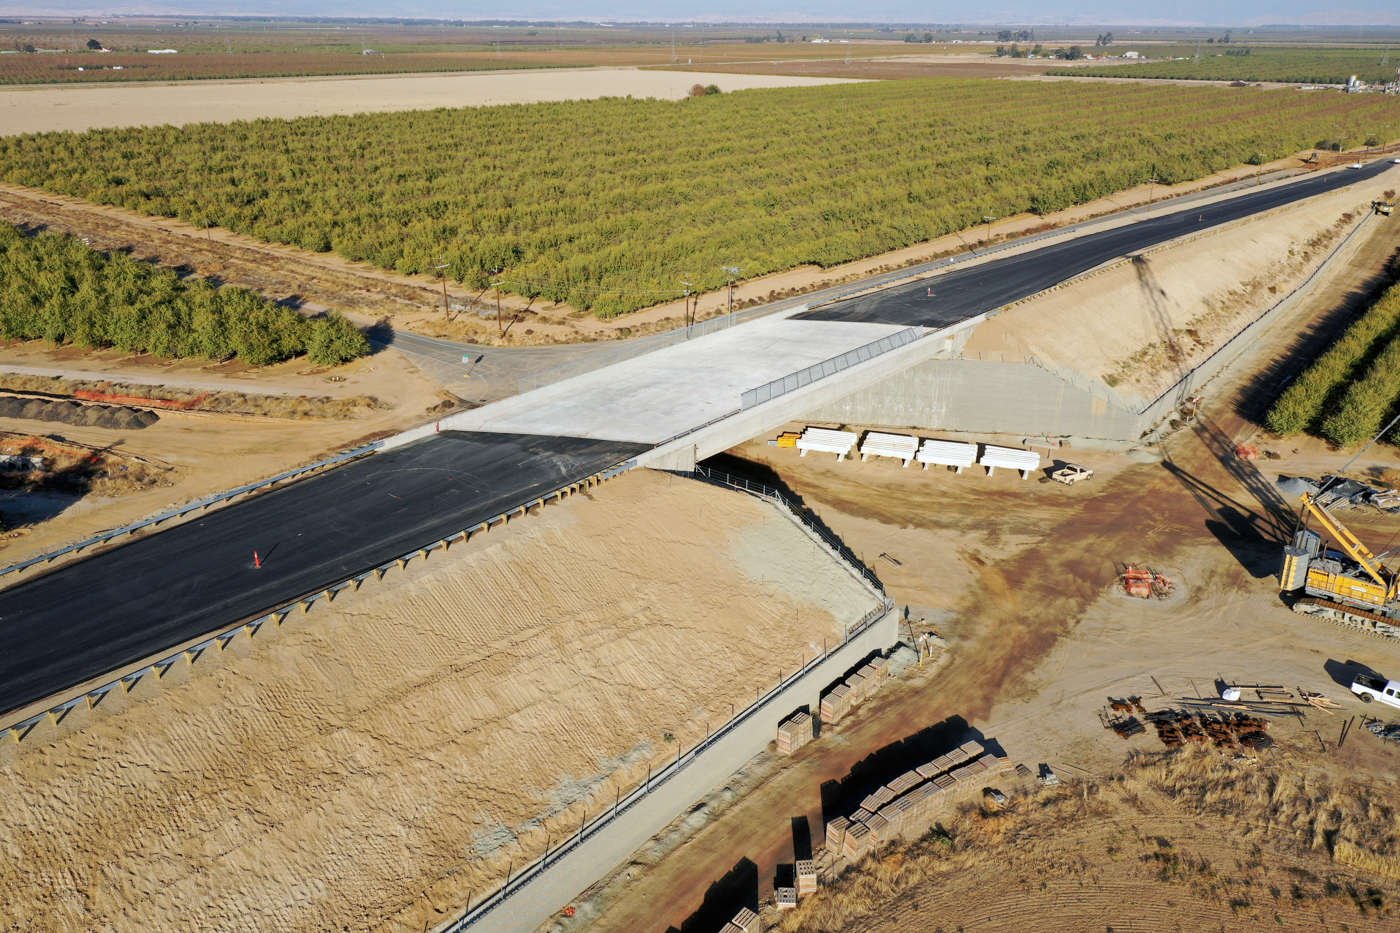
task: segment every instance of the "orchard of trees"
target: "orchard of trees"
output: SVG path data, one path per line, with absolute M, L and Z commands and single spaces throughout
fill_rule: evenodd
M 87 348 L 109 348 L 164 357 L 237 358 L 256 366 L 266 365 L 305 353 L 315 363 L 329 366 L 367 354 L 369 341 L 352 323 L 336 313 L 312 320 L 240 287 L 217 287 L 205 279 L 186 278 L 118 252 L 109 255 L 92 249 L 76 238 L 47 232 L 31 236 L 13 226 L 0 223 L 0 340 L 43 339 L 54 345 L 70 344 Z
M 611 316 L 675 297 L 687 278 L 702 292 L 722 287 L 727 265 L 757 276 L 805 264 L 830 267 L 978 225 L 982 216 L 1055 211 L 1139 184 L 1154 173 L 1168 185 L 1241 164 L 1258 152 L 1277 157 L 1334 134 L 1358 139 L 1375 126 L 1395 121 L 1395 102 L 1380 95 L 1306 95 L 1235 89 L 929 79 L 704 95 L 679 102 L 614 98 L 571 102 L 14 136 L 0 139 L 0 177 L 4 180 L 319 251 L 409 274 L 427 273 L 443 262 L 456 280 L 480 288 L 499 276 L 511 290 Z

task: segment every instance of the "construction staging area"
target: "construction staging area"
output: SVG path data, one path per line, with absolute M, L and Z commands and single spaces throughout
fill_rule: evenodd
M 1134 929 L 1131 923 L 1317 929 L 1391 918 L 1384 883 L 1397 877 L 1394 837 L 1341 816 L 1263 818 L 1258 798 L 1313 785 L 1357 801 L 1400 776 L 1393 747 L 1346 723 L 1362 709 L 1348 688 L 1354 671 L 1400 672 L 1400 645 L 1288 611 L 1274 576 L 1286 534 L 1269 467 L 1316 476 L 1342 462 L 1317 439 L 1275 442 L 1249 421 L 1254 377 L 1293 354 L 1348 290 L 1366 286 L 1394 252 L 1394 221 L 1363 209 L 1400 175 L 1386 170 L 1345 188 L 1110 266 L 1079 282 L 952 329 L 931 358 L 877 378 L 852 365 L 862 388 L 786 398 L 781 418 L 756 405 L 729 410 L 754 381 L 901 334 L 898 324 L 771 317 L 695 341 L 692 370 L 671 379 L 661 358 L 636 394 L 591 392 L 634 371 L 623 365 L 426 425 L 402 445 L 330 476 L 355 480 L 314 500 L 325 534 L 306 553 L 417 509 L 429 547 L 403 539 L 353 582 L 226 632 L 61 708 L 38 709 L 0 754 L 0 928 L 27 930 L 438 931 L 634 931 Z M 455 472 L 413 454 L 525 431 L 575 435 L 568 450 L 530 454 L 573 464 L 518 504 L 496 503 L 480 516 L 487 534 L 458 534 L 450 484 L 512 482 L 513 460 L 472 461 Z M 266 553 L 228 535 L 228 579 L 259 573 Z M 1395 516 L 1377 511 L 1346 518 L 1362 537 L 1382 542 L 1396 533 Z M 344 502 L 364 484 L 382 508 L 352 527 Z M 1354 467 L 1377 476 L 1400 465 L 1392 447 L 1376 447 Z M 197 521 L 275 514 L 278 494 Z M 704 430 L 725 418 L 741 444 Z M 1235 456 L 1250 443 L 1270 449 L 1265 461 Z M 632 841 L 648 805 L 658 825 Z M 1212 815 L 1237 803 L 1225 833 Z

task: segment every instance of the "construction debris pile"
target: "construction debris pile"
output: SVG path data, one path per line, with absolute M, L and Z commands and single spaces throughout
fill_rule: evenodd
M 1322 476 L 1319 484 L 1303 478 L 1279 475 L 1276 484 L 1285 495 L 1296 498 L 1306 493 L 1314 497 L 1315 504 L 1332 511 L 1351 509 L 1374 508 L 1389 514 L 1400 514 L 1400 489 L 1374 487 L 1358 481 L 1327 475 Z
M 1118 579 L 1127 595 L 1144 599 L 1164 599 L 1171 595 L 1173 588 L 1172 580 L 1163 573 L 1146 567 L 1140 568 L 1128 563 L 1120 573 Z
M 952 803 L 984 787 L 987 776 L 1003 774 L 1013 769 L 1010 760 L 987 753 L 979 743 L 971 741 L 897 778 L 866 797 L 852 813 L 835 817 L 826 823 L 825 838 L 827 852 L 855 861 L 868 852 L 876 850 L 898 837 L 923 834 Z
M 1163 744 L 1170 749 L 1179 748 L 1190 742 L 1202 744 L 1211 743 L 1220 748 L 1244 747 L 1260 751 L 1270 747 L 1275 743 L 1267 733 L 1270 724 L 1264 718 L 1243 713 L 1222 712 L 1217 714 L 1169 709 L 1147 715 L 1146 719 L 1154 725 Z

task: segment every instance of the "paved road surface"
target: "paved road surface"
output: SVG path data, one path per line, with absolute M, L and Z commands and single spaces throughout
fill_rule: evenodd
M 1173 239 L 1371 178 L 1387 170 L 1400 169 L 1387 160 L 1362 169 L 1333 172 L 1140 221 L 1130 225 L 1055 242 L 1035 250 L 827 305 L 793 318 L 797 320 L 847 321 L 944 327 L 1026 297 L 1116 258 Z
M 0 711 L 14 710 L 242 619 L 284 605 L 290 600 L 370 568 L 636 455 L 643 445 L 572 438 L 446 432 L 432 438 L 363 459 L 78 562 L 5 590 L 0 612 Z M 253 551 L 263 558 L 262 569 L 254 568 Z

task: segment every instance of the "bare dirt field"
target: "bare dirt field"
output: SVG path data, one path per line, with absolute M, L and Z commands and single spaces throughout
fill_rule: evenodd
M 570 829 L 667 759 L 747 703 L 769 666 L 792 668 L 877 603 L 873 594 L 771 505 L 753 497 L 661 473 L 639 470 L 388 576 L 213 655 L 103 702 L 0 752 L 0 925 L 7 930 L 383 931 L 420 930 L 436 925 Z
M 85 130 L 102 127 L 227 122 L 265 118 L 285 118 L 586 99 L 609 95 L 681 99 L 695 82 L 718 84 L 726 91 L 754 88 L 804 86 L 838 83 L 841 78 L 732 75 L 720 80 L 709 74 L 682 72 L 663 73 L 617 68 L 507 72 L 312 78 L 280 78 L 141 84 L 9 86 L 0 88 L 0 123 L 6 134 Z
M 145 358 L 133 359 L 116 351 L 84 352 L 69 348 L 51 348 L 38 341 L 0 347 L 0 370 L 36 370 L 85 379 L 129 379 L 196 388 L 332 397 L 372 396 L 383 406 L 343 420 L 307 421 L 228 413 L 161 411 L 159 422 L 137 431 L 57 424 L 20 418 L 0 418 L 0 429 L 8 441 L 34 434 L 106 450 L 150 464 L 159 470 L 158 484 L 126 489 L 117 497 L 96 488 L 86 494 L 0 492 L 0 508 L 11 531 L 0 538 L 0 563 L 6 564 L 150 515 L 200 496 L 235 487 L 322 458 L 365 439 L 428 420 L 427 410 L 444 402 L 435 387 L 398 353 L 381 353 L 326 371 L 295 360 L 256 370 L 239 364 L 211 364 L 206 361 L 163 362 Z
M 1051 68 L 1065 66 L 1063 62 L 1000 58 L 985 54 L 946 54 L 937 56 L 905 56 L 883 59 L 854 58 L 850 61 L 833 60 L 801 61 L 754 61 L 739 63 L 717 63 L 687 67 L 691 71 L 718 74 L 758 74 L 782 76 L 853 78 L 891 80 L 943 77 L 968 78 L 993 78 L 1033 76 Z
M 734 896 L 769 899 L 777 871 L 796 857 L 793 819 L 805 822 L 819 841 L 829 783 L 929 727 L 951 722 L 997 742 L 1016 762 L 1052 764 L 1064 779 L 1114 780 L 1128 753 L 1161 751 L 1152 733 L 1125 742 L 1103 727 L 1099 717 L 1109 699 L 1138 696 L 1150 711 L 1173 707 L 1216 690 L 1216 678 L 1317 691 L 1342 705 L 1337 713 L 1274 720 L 1280 781 L 1299 781 L 1316 767 L 1335 784 L 1347 773 L 1388 785 L 1400 777 L 1400 752 L 1360 730 L 1337 750 L 1342 720 L 1371 711 L 1347 691 L 1352 660 L 1393 676 L 1400 670 L 1400 645 L 1295 615 L 1278 600 L 1273 572 L 1296 505 L 1275 492 L 1277 474 L 1316 476 L 1350 458 L 1315 441 L 1271 442 L 1281 460 L 1234 460 L 1234 443 L 1260 434 L 1240 411 L 1258 410 L 1255 380 L 1317 337 L 1333 306 L 1349 305 L 1393 252 L 1393 238 L 1372 237 L 1347 266 L 1355 276 L 1302 306 L 1209 388 L 1206 418 L 1167 439 L 1161 464 L 1088 450 L 1052 451 L 1054 461 L 1074 460 L 1096 470 L 1093 481 L 1074 487 L 1010 476 L 903 469 L 894 461 L 843 462 L 751 442 L 721 461 L 728 469 L 785 486 L 875 568 L 892 596 L 946 639 L 948 662 L 933 674 L 903 679 L 777 772 L 670 855 L 588 901 L 589 925 L 558 922 L 556 930 L 617 931 L 683 929 L 704 911 L 707 892 L 747 864 L 753 882 Z M 1309 929 L 1336 922 L 1386 924 L 1366 899 L 1377 878 L 1307 837 L 1257 838 L 1201 811 L 1217 798 L 1166 797 L 1143 782 L 1128 787 L 1137 797 L 1103 789 L 1103 810 L 1061 811 L 1046 823 L 1012 823 L 963 878 L 972 856 L 958 855 L 929 877 L 891 888 L 898 866 L 871 869 L 879 880 L 864 897 L 883 912 L 811 930 L 1206 929 L 1289 925 Z M 1171 600 L 1146 602 L 1120 595 L 1114 577 L 1125 562 L 1161 568 L 1176 582 Z M 1400 518 L 1350 511 L 1344 520 L 1376 549 L 1400 538 Z M 1370 477 L 1400 465 L 1396 449 L 1376 446 L 1353 470 Z M 989 845 L 986 833 L 950 817 L 974 847 Z M 1200 859 L 1218 868 L 1193 889 Z M 1053 923 L 1034 923 L 1037 904 Z

